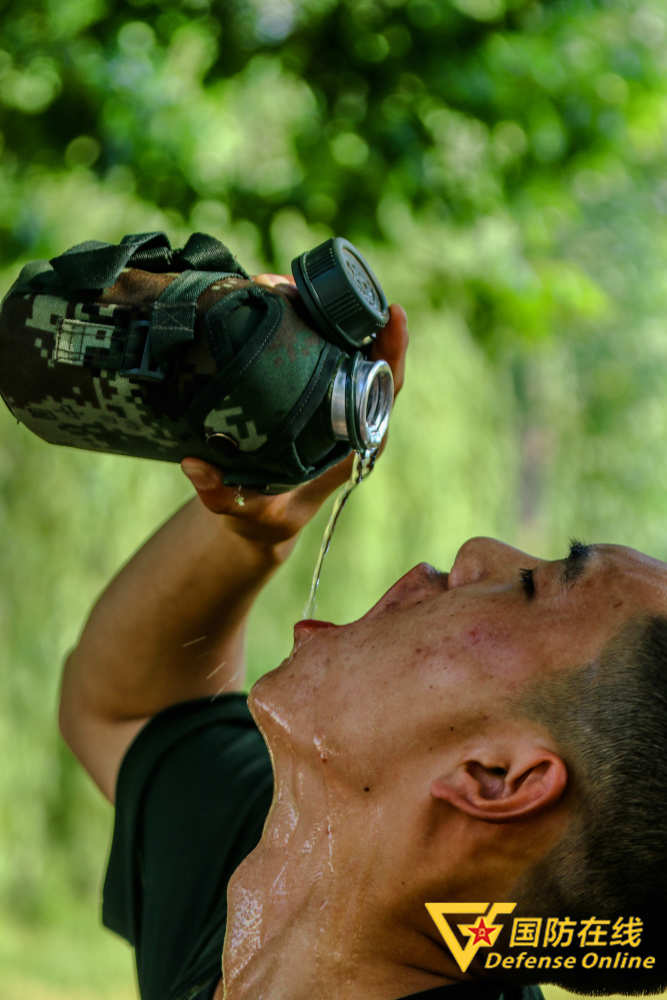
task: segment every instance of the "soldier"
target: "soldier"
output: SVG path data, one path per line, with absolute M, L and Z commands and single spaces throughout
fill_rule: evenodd
M 117 812 L 104 893 L 103 922 L 134 944 L 142 1000 L 391 1000 L 541 995 L 528 969 L 492 982 L 475 963 L 463 974 L 425 909 L 425 901 L 514 900 L 523 913 L 652 913 L 664 895 L 663 784 L 650 791 L 665 757 L 664 664 L 667 604 L 667 565 L 620 546 L 573 546 L 566 560 L 546 562 L 489 539 L 473 539 L 462 546 L 449 575 L 422 563 L 401 578 L 365 616 L 344 626 L 312 621 L 297 623 L 293 653 L 253 687 L 246 706 L 243 650 L 247 616 L 260 589 L 290 555 L 300 530 L 349 473 L 349 460 L 290 492 L 269 498 L 248 492 L 243 508 L 212 466 L 186 459 L 182 465 L 198 493 L 142 547 L 102 594 L 64 668 L 60 716 L 63 736 Z M 376 350 L 391 366 L 398 390 L 402 386 L 407 335 L 405 313 L 392 305 L 390 322 L 378 337 Z M 659 988 L 666 982 L 662 971 L 648 978 L 618 974 L 626 989 Z M 637 740 L 638 719 L 650 738 Z

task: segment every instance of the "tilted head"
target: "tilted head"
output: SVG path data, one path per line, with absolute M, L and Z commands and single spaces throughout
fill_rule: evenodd
M 393 889 L 377 893 L 388 909 L 416 922 L 418 900 L 519 900 L 521 912 L 549 915 L 653 914 L 663 895 L 657 877 L 667 854 L 663 820 L 667 754 L 666 693 L 662 689 L 667 609 L 667 565 L 623 546 L 574 544 L 567 560 L 543 561 L 491 539 L 475 538 L 462 545 L 449 575 L 422 563 L 407 574 L 362 618 L 345 626 L 297 627 L 293 655 L 254 687 L 248 702 L 271 747 L 277 774 L 285 760 L 298 761 L 301 773 L 326 784 L 327 800 L 339 824 L 358 833 L 364 849 L 373 837 L 378 878 L 392 878 Z M 608 989 L 639 990 L 635 973 L 628 973 Z M 424 917 L 423 932 L 437 936 Z M 598 975 L 595 989 L 607 988 Z M 657 976 L 643 988 L 656 988 Z

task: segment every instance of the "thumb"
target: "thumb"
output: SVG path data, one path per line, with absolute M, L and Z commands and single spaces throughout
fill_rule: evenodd
M 222 485 L 222 477 L 220 471 L 214 466 L 201 460 L 186 458 L 181 463 L 181 468 L 186 477 L 190 480 L 197 491 L 205 491 L 217 488 Z

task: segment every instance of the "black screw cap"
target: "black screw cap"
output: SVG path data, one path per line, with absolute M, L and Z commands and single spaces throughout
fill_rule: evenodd
M 294 259 L 291 266 L 298 290 L 315 327 L 345 349 L 358 348 L 389 321 L 389 309 L 383 290 L 365 259 L 352 243 L 342 237 L 334 237 Z

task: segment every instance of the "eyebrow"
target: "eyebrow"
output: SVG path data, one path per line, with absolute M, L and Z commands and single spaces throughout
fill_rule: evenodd
M 584 571 L 595 551 L 596 546 L 580 542 L 582 541 L 573 538 L 570 542 L 569 552 L 563 563 L 560 578 L 561 586 L 568 587 L 572 586 Z

